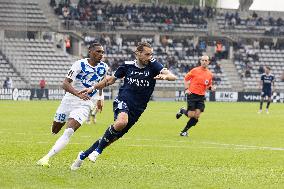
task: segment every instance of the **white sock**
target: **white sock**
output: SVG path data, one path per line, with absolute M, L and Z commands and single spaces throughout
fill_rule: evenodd
M 46 156 L 49 158 L 53 156 L 62 150 L 69 142 L 71 136 L 73 135 L 74 131 L 72 128 L 66 128 L 64 132 L 60 138 L 58 138 L 58 139 L 54 145 L 51 149 Z

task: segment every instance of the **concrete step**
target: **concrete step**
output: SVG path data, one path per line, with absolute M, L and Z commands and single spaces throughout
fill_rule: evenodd
M 227 75 L 228 79 L 231 84 L 233 89 L 239 91 L 243 91 L 244 87 L 244 86 L 243 82 L 238 74 L 237 70 L 232 60 L 228 59 L 229 60 L 222 60 L 219 62 L 221 65 L 223 72 Z
M 59 29 L 59 25 L 61 22 L 57 15 L 55 15 L 54 10 L 54 9 L 49 6 L 49 1 L 41 0 L 38 1 L 39 6 L 43 12 L 47 19 L 49 24 L 53 30 L 58 31 Z

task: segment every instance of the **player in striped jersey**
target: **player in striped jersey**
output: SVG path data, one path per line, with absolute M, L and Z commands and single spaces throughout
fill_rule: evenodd
M 106 75 L 108 69 L 108 65 L 101 61 L 104 54 L 104 50 L 101 44 L 97 43 L 92 43 L 89 48 L 89 58 L 79 60 L 75 62 L 72 66 L 63 82 L 63 89 L 65 89 L 66 93 L 62 100 L 60 105 L 57 110 L 55 115 L 54 120 L 52 127 L 52 133 L 57 134 L 65 124 L 67 122 L 65 131 L 62 135 L 56 142 L 49 152 L 42 158 L 37 162 L 38 165 L 49 166 L 49 159 L 63 149 L 69 142 L 70 138 L 77 129 L 85 122 L 89 115 L 91 109 L 96 105 L 98 109 L 102 110 L 102 97 L 97 94 L 103 92 L 98 90 L 93 90 L 92 93 L 78 93 L 84 89 L 92 86 L 104 79 Z

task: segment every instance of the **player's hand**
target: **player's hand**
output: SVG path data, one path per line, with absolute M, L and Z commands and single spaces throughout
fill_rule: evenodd
M 97 103 L 97 110 L 100 114 L 101 113 L 103 108 L 104 102 L 103 100 L 98 100 Z
M 216 91 L 216 87 L 217 89 L 216 85 L 212 85 L 211 87 L 211 91 Z
M 81 91 L 76 95 L 81 99 L 86 100 L 90 100 L 90 96 L 89 98 L 88 93 L 80 93 Z
M 78 94 L 82 94 L 86 93 L 89 94 L 93 92 L 93 88 L 91 86 L 90 88 L 86 88 L 80 91 Z
M 154 78 L 154 79 L 159 80 L 166 80 L 167 79 L 167 75 L 163 74 L 159 74 L 155 77 Z

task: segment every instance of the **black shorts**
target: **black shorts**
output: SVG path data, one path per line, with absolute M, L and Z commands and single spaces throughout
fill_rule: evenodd
M 187 110 L 190 111 L 195 111 L 196 109 L 200 109 L 201 112 L 203 112 L 205 108 L 205 102 L 204 104 L 205 98 L 205 96 L 203 95 L 199 95 L 191 93 L 192 94 L 187 94 Z

